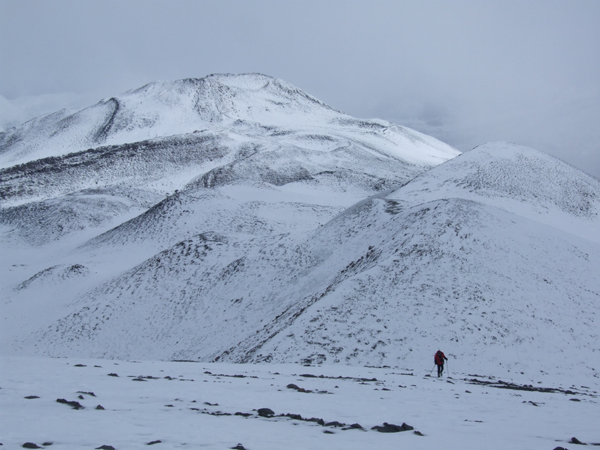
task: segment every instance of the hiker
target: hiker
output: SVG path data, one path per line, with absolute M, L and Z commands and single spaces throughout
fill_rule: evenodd
M 448 359 L 441 350 L 438 350 L 435 355 L 434 360 L 436 366 L 437 364 L 438 372 L 438 377 L 441 377 L 443 372 L 444 366 L 444 360 L 448 361 Z

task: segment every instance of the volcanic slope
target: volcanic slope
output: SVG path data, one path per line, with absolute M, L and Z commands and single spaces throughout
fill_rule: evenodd
M 533 149 L 501 143 L 484 145 L 426 172 L 401 188 L 375 195 L 350 207 L 314 231 L 248 236 L 214 232 L 200 234 L 170 247 L 131 270 L 104 282 L 64 308 L 62 318 L 14 341 L 16 351 L 48 355 L 245 362 L 334 363 L 412 367 L 428 366 L 432 347 L 443 347 L 454 365 L 471 372 L 524 374 L 570 372 L 574 366 L 582 377 L 598 376 L 598 316 L 600 296 L 600 245 L 588 231 L 598 229 L 600 182 L 584 173 Z
M 0 158 L 5 168 L 0 171 L 0 224 L 4 226 L 3 245 L 40 245 L 80 234 L 79 243 L 135 218 L 133 222 L 99 240 L 121 244 L 125 241 L 165 241 L 167 246 L 225 223 L 244 233 L 251 228 L 265 232 L 315 228 L 351 204 L 367 196 L 405 182 L 425 170 L 459 154 L 456 150 L 430 137 L 381 120 L 360 120 L 339 112 L 281 80 L 258 74 L 214 75 L 199 79 L 152 83 L 66 117 L 55 114 L 0 133 Z M 106 103 L 114 104 L 109 115 Z M 158 204 L 173 193 L 180 194 Z
M 360 120 L 339 112 L 281 80 L 258 74 L 237 75 L 213 75 L 200 79 L 152 83 L 66 117 L 63 112 L 37 119 L 0 134 L 0 158 L 6 167 L 0 170 L 0 230 L 3 315 L 9 324 L 1 329 L 6 343 L 67 314 L 92 292 L 114 279 L 127 276 L 144 261 L 187 240 L 194 242 L 217 233 L 237 248 L 273 242 L 281 233 L 304 233 L 314 230 L 357 201 L 408 181 L 418 174 L 460 153 L 436 139 L 382 120 Z

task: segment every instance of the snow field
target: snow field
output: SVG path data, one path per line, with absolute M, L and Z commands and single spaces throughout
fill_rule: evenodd
M 467 379 L 490 380 L 485 377 L 454 373 L 443 379 L 427 377 L 427 370 L 333 366 L 307 367 L 296 365 L 245 365 L 180 362 L 93 360 L 10 357 L 2 357 L 0 377 L 0 442 L 7 448 L 19 448 L 24 442 L 53 442 L 52 449 L 82 449 L 110 445 L 118 449 L 142 449 L 150 442 L 160 440 L 155 448 L 189 448 L 226 449 L 241 443 L 249 450 L 328 448 L 332 449 L 399 448 L 524 449 L 565 447 L 573 436 L 588 444 L 600 441 L 597 424 L 599 416 L 597 393 L 600 383 L 572 389 L 573 394 L 523 391 L 470 384 Z M 288 413 L 363 426 L 364 430 L 341 428 L 283 417 L 260 418 L 255 410 L 269 407 L 276 415 Z M 425 435 L 419 436 L 410 431 L 395 433 L 380 433 L 370 428 L 385 423 L 400 425 L 405 422 Z M 55 401 L 60 398 L 78 402 L 85 407 L 77 410 Z M 303 393 L 286 387 L 290 383 L 314 392 Z M 235 416 L 235 412 L 250 413 L 249 417 Z M 132 381 L 138 376 L 147 377 L 145 381 Z M 209 415 L 218 412 L 232 415 Z M 106 410 L 95 410 L 101 404 Z

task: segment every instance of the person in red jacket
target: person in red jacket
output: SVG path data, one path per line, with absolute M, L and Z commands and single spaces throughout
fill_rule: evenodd
M 438 377 L 441 377 L 443 372 L 444 367 L 444 363 L 445 359 L 447 361 L 448 359 L 441 350 L 438 350 L 435 355 L 434 357 L 434 361 L 437 366 L 438 370 Z

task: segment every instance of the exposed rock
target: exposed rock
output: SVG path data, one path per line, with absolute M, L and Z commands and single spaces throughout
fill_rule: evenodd
M 103 445 L 101 446 L 96 448 L 96 450 L 116 450 L 113 446 L 109 445 Z
M 27 442 L 22 445 L 23 448 L 34 449 L 42 448 L 34 443 L 28 442 Z
M 31 396 L 23 397 L 26 399 L 37 399 L 41 397 L 33 395 Z
M 157 440 L 149 442 L 145 445 L 152 445 L 160 443 L 162 443 L 162 441 L 160 440 Z
M 240 443 L 238 443 L 235 447 L 231 447 L 232 450 L 246 450 L 246 448 Z
M 100 405 L 97 405 L 95 409 L 98 410 L 105 410 L 105 409 L 102 405 L 98 404 Z
M 570 443 L 576 444 L 579 445 L 588 445 L 580 441 L 575 437 L 572 437 L 570 441 Z
M 360 424 L 356 423 L 353 424 L 348 427 L 342 429 L 345 430 L 356 429 L 360 429 L 364 430 L 364 429 Z
M 258 415 L 262 417 L 271 417 L 275 415 L 274 411 L 268 408 L 261 408 L 257 410 Z
M 79 410 L 77 409 L 82 409 L 84 408 L 79 402 L 75 401 L 68 401 L 65 399 L 57 399 L 56 402 L 66 404 L 70 406 L 74 409 Z
M 92 392 L 81 391 L 77 391 L 78 394 L 84 394 L 89 395 L 95 397 L 97 396 Z
M 404 423 L 400 426 L 392 424 L 388 424 L 387 422 L 384 422 L 383 426 L 376 426 L 372 427 L 372 430 L 375 430 L 384 433 L 388 433 L 401 432 L 405 431 L 414 430 L 414 427 L 411 426 Z

